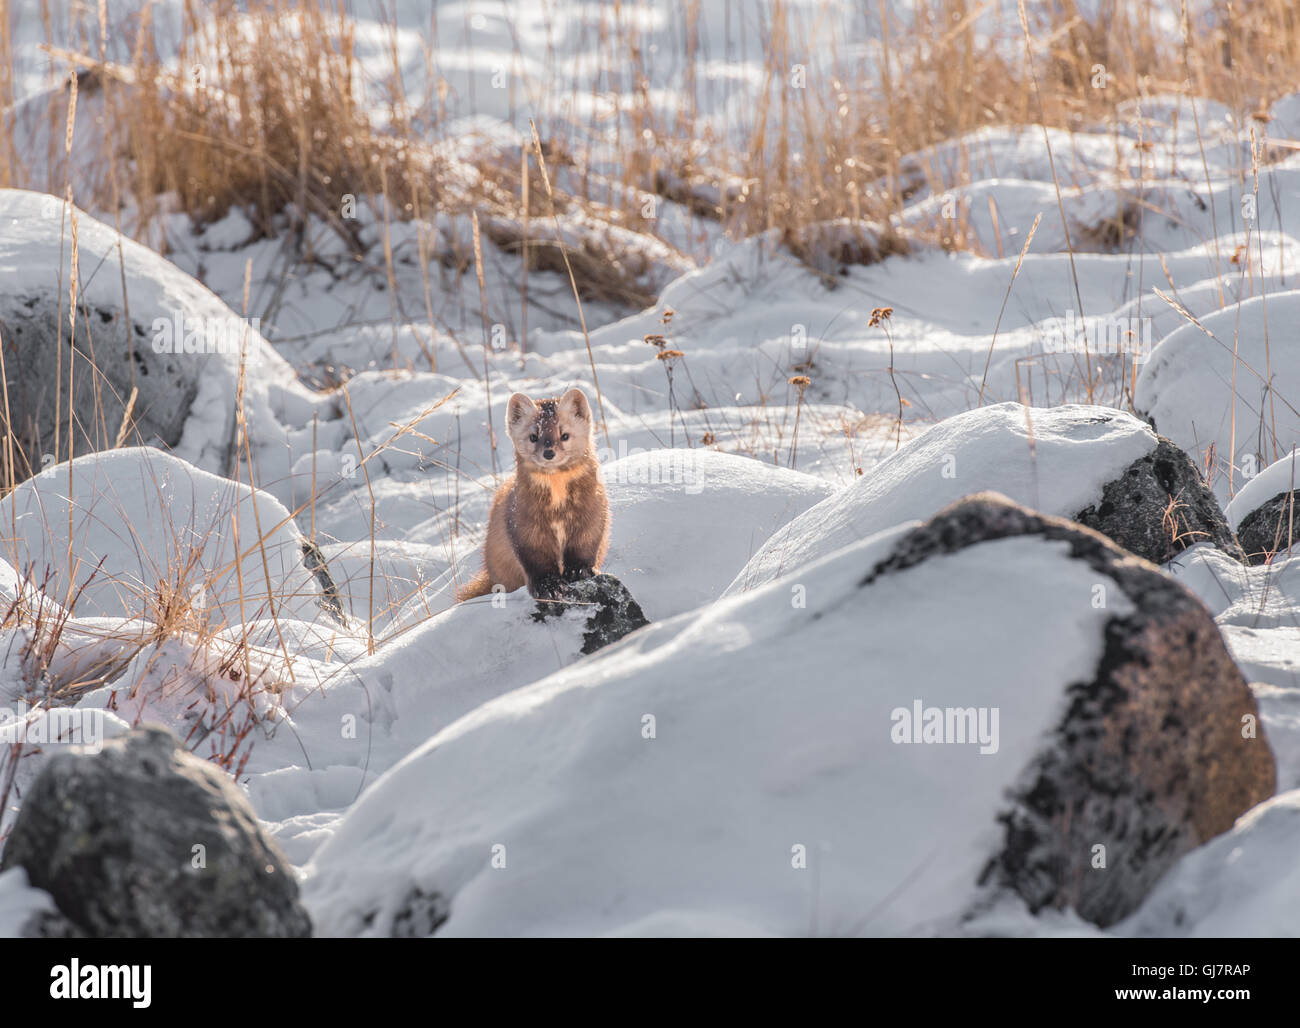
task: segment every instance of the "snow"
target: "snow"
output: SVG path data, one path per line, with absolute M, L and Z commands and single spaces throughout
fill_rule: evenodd
M 376 654 L 367 653 L 364 622 L 321 638 L 295 638 L 293 621 L 282 623 L 292 661 L 286 666 L 280 658 L 277 635 L 266 626 L 253 626 L 262 644 L 253 654 L 254 690 L 222 676 L 215 667 L 240 651 L 236 635 L 209 642 L 171 639 L 144 648 L 115 680 L 87 694 L 80 706 L 115 712 L 125 726 L 148 722 L 168 724 L 202 753 L 242 767 L 241 779 L 257 812 L 302 862 L 328 834 L 319 825 L 332 823 L 328 815 L 347 809 L 367 785 L 434 734 L 486 702 L 579 659 L 587 613 L 574 609 L 539 623 L 533 619 L 533 603 L 523 591 L 508 596 L 459 605 L 379 637 Z M 215 712 L 235 711 L 224 720 L 237 729 L 255 714 L 257 727 L 234 749 L 209 705 L 195 704 L 195 697 L 214 690 L 220 695 Z M 512 639 L 509 648 L 493 642 Z
M 1224 640 L 1251 687 L 1256 699 L 1265 733 L 1276 758 L 1279 791 L 1300 788 L 1300 673 L 1300 627 L 1293 625 L 1265 628 L 1228 624 L 1223 626 Z
M 1156 446 L 1156 436 L 1139 420 L 1111 409 L 1073 405 L 1049 409 L 1029 409 L 1015 403 L 1004 403 L 960 414 L 936 425 L 881 462 L 867 476 L 792 520 L 759 551 L 729 588 L 729 593 L 753 588 L 859 539 L 908 520 L 924 519 L 963 496 L 991 489 L 1039 511 L 1069 517 L 1101 499 L 1102 487 Z
M 1141 936 L 1211 938 L 1294 937 L 1295 914 L 1300 905 L 1300 871 L 1293 857 L 1300 840 L 1300 790 L 1293 789 L 1276 796 L 1241 816 L 1233 830 L 1214 839 L 1187 856 L 1158 885 L 1140 910 L 1116 928 L 1119 934 Z
M 383 633 L 411 626 L 439 611 L 450 602 L 450 566 L 439 547 L 407 541 L 376 540 L 373 552 L 375 571 L 371 573 L 371 547 L 367 539 L 353 542 L 329 544 L 322 548 L 333 580 L 338 587 L 349 617 L 373 624 L 377 632 Z
M 1300 609 L 1300 558 L 1281 559 L 1260 567 L 1242 566 L 1206 542 L 1189 548 L 1166 567 L 1181 583 L 1201 599 L 1219 623 L 1223 639 L 1253 691 L 1265 733 L 1276 760 L 1279 792 L 1300 787 L 1300 679 L 1297 675 L 1300 632 L 1296 611 Z
M 1243 567 L 1205 542 L 1191 547 L 1168 564 L 1166 568 L 1206 604 L 1221 625 L 1236 624 L 1270 628 L 1295 624 L 1295 609 L 1300 603 L 1300 559 L 1282 559 L 1265 566 Z
M 1134 400 L 1138 411 L 1154 420 L 1157 430 L 1186 450 L 1196 463 L 1213 471 L 1212 487 L 1224 503 L 1264 466 L 1270 465 L 1300 443 L 1300 416 L 1291 383 L 1300 380 L 1300 355 L 1287 328 L 1300 322 L 1300 290 L 1255 296 L 1198 319 L 1200 324 L 1185 323 L 1163 339 L 1139 376 Z
M 44 590 L 78 615 L 155 618 L 158 608 L 174 590 L 181 590 L 185 601 L 194 600 L 214 629 L 276 615 L 312 621 L 319 610 L 320 588 L 302 563 L 301 538 L 288 511 L 274 498 L 196 468 L 175 457 L 145 446 L 90 454 L 49 468 L 23 483 L 0 501 L 0 522 L 6 526 L 5 556 L 12 567 L 25 569 Z
M 24 925 L 31 919 L 43 913 L 55 913 L 56 909 L 52 898 L 46 893 L 29 885 L 26 873 L 21 867 L 0 872 L 0 938 L 13 938 L 19 936 Z
M 607 560 L 653 621 L 690 610 L 717 598 L 773 533 L 834 490 L 826 483 L 809 475 L 710 450 L 655 450 L 607 463 L 603 470 L 616 529 Z

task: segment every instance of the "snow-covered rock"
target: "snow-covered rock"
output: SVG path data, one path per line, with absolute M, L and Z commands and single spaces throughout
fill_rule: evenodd
M 414 920 L 443 934 L 900 934 L 950 930 L 999 884 L 1038 907 L 1070 904 L 1103 924 L 1132 910 L 1166 866 L 1273 791 L 1272 758 L 1265 741 L 1238 736 L 1240 717 L 1255 706 L 1204 608 L 1171 579 L 1089 531 L 988 497 L 959 504 L 921 529 L 862 541 L 781 580 L 642 630 L 598 655 L 483 705 L 441 731 L 365 792 L 309 866 L 303 896 L 322 934 L 406 934 Z M 1090 868 L 1099 842 L 1108 848 L 1108 871 Z M 924 744 L 934 729 L 950 744 Z
M 1247 560 L 1253 564 L 1267 563 L 1277 552 L 1288 553 L 1297 535 L 1295 508 L 1297 460 L 1294 449 L 1289 455 L 1274 463 L 1249 480 L 1228 505 L 1225 512 L 1240 542 Z
M 728 588 L 729 594 L 760 585 L 860 539 L 907 520 L 927 518 L 959 497 L 990 489 L 1037 510 L 1078 520 L 1113 534 L 1117 542 L 1152 560 L 1168 559 L 1164 549 L 1172 543 L 1163 526 L 1166 481 L 1177 492 L 1194 492 L 1198 482 L 1194 469 L 1177 465 L 1178 454 L 1138 419 L 1111 408 L 1077 405 L 1035 409 L 1010 402 L 968 411 L 940 422 L 881 462 L 851 486 L 812 507 L 773 535 Z M 1184 504 L 1186 544 L 1208 537 L 1225 546 L 1235 546 L 1212 497 L 1201 490 L 1200 503 Z
M 32 884 L 49 892 L 62 915 L 78 930 L 94 937 L 303 937 L 310 934 L 310 921 L 298 901 L 298 884 L 274 843 L 263 834 L 245 798 L 223 771 L 185 751 L 168 731 L 153 727 L 111 741 L 97 754 L 62 751 L 50 759 L 27 796 L 4 850 L 2 869 L 24 868 Z
M 263 339 L 255 319 L 242 319 L 216 295 L 161 256 L 80 210 L 75 210 L 78 277 L 75 348 L 69 330 L 68 294 L 72 273 L 73 229 L 67 208 L 57 197 L 24 190 L 0 189 L 0 333 L 5 343 L 10 415 L 32 469 L 44 468 L 43 456 L 67 457 L 70 380 L 77 454 L 114 446 L 133 389 L 138 390 L 127 441 L 164 446 L 204 470 L 224 474 L 239 461 L 235 445 L 235 414 L 241 352 L 247 355 L 244 412 L 259 446 L 283 451 L 285 435 L 280 416 L 292 408 L 299 414 L 314 403 L 292 369 Z
M 565 582 L 563 593 L 557 599 L 538 601 L 534 621 L 543 621 L 560 615 L 573 608 L 585 618 L 581 654 L 590 654 L 649 624 L 641 608 L 623 583 L 613 576 L 601 573 L 581 580 Z
M 302 538 L 287 510 L 272 496 L 198 469 L 175 457 L 147 446 L 88 454 L 50 468 L 23 482 L 0 502 L 0 524 L 4 524 L 4 557 L 14 568 L 26 569 L 51 598 L 81 616 L 141 617 L 155 622 L 165 617 L 164 607 L 193 603 L 196 617 L 213 629 L 274 617 L 313 621 L 323 616 L 320 583 L 303 562 Z
M 1092 679 L 1075 680 L 1066 690 L 1070 706 L 1053 731 L 1053 744 L 1039 753 L 1009 793 L 1010 808 L 998 815 L 1006 830 L 1005 844 L 988 871 L 1026 901 L 1031 909 L 1071 906 L 1088 919 L 1105 926 L 1128 913 L 1177 856 L 1229 828 L 1238 814 L 1273 794 L 1276 786 L 1276 760 L 1260 729 L 1258 706 L 1208 612 L 1195 596 L 1155 568 L 1104 539 L 1065 520 L 1038 516 L 994 494 L 982 494 L 950 507 L 903 540 L 894 554 L 870 577 L 979 542 L 1028 533 L 1068 543 L 1071 555 L 1113 580 L 1132 609 L 1106 622 L 1104 651 Z M 1091 604 L 1106 609 L 1110 588 L 1100 582 L 1092 587 Z M 1087 874 L 1108 868 L 1122 871 L 1118 876 Z
M 1155 450 L 1133 462 L 1120 476 L 1104 485 L 1101 500 L 1074 514 L 1073 519 L 1104 534 L 1130 551 L 1155 563 L 1165 563 L 1190 546 L 1206 541 L 1238 561 L 1245 558 L 1218 502 L 1186 454 L 1166 438 L 1159 437 Z

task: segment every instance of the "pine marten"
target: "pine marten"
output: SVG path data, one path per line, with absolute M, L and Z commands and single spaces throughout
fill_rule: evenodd
M 494 495 L 484 550 L 484 568 L 457 592 L 459 602 L 490 593 L 498 583 L 509 593 L 525 585 L 535 599 L 559 599 L 566 583 L 591 576 L 599 570 L 607 551 L 610 521 L 608 502 L 595 455 L 592 414 L 586 395 L 575 387 L 558 399 L 544 399 L 535 403 L 521 392 L 510 396 L 505 426 L 515 449 L 516 469 Z

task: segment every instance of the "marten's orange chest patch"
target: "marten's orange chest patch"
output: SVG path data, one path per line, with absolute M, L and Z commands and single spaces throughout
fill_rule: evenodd
M 585 472 L 584 467 L 530 476 L 540 499 L 554 513 L 559 513 L 569 502 L 575 480 Z

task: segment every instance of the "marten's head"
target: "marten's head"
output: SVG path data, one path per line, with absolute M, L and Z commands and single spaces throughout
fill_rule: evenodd
M 526 395 L 518 392 L 510 397 L 507 413 L 507 431 L 514 445 L 518 459 L 534 470 L 549 472 L 567 469 L 587 458 L 592 446 L 592 415 L 587 398 L 580 389 L 573 388 L 558 399 L 542 399 L 535 403 Z

